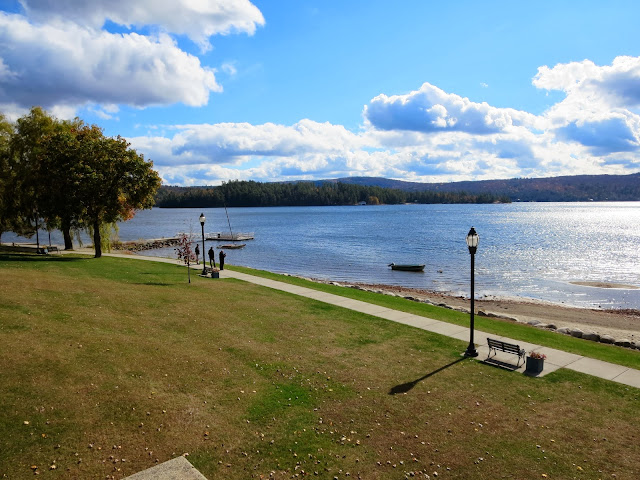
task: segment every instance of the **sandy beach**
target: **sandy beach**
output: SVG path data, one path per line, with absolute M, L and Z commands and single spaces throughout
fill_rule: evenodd
M 482 298 L 475 301 L 476 312 L 481 311 L 503 317 L 515 319 L 521 322 L 536 321 L 547 324 L 555 324 L 558 328 L 565 327 L 573 327 L 603 335 L 609 335 L 617 339 L 627 339 L 633 341 L 640 341 L 640 310 L 604 310 L 569 307 L 547 302 L 521 299 Z M 470 303 L 468 298 L 452 296 L 426 290 L 386 285 L 357 283 L 361 287 L 428 300 L 436 304 L 443 304 L 453 307 L 470 309 Z M 627 287 L 621 285 L 598 286 L 602 288 L 616 288 Z

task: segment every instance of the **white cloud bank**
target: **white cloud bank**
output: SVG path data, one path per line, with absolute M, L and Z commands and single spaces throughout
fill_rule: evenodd
M 134 2 L 127 0 L 63 0 L 56 2 L 45 0 L 21 0 L 25 15 L 0 12 L 0 109 L 11 116 L 21 114 L 34 105 L 39 105 L 59 115 L 73 116 L 78 107 L 87 106 L 106 115 L 113 112 L 92 105 L 128 105 L 141 108 L 154 105 L 169 105 L 177 103 L 198 107 L 207 105 L 211 92 L 223 91 L 215 77 L 215 69 L 202 65 L 199 58 L 180 49 L 170 34 L 185 35 L 200 45 L 203 50 L 210 48 L 209 39 L 212 35 L 243 32 L 253 34 L 257 26 L 265 24 L 259 9 L 246 0 L 208 0 L 204 1 L 178 0 L 142 0 Z M 155 27 L 156 34 L 148 35 L 135 32 L 111 33 L 102 28 L 107 21 L 127 27 Z
M 210 48 L 209 39 L 212 35 L 235 33 L 244 33 L 253 34 L 259 25 L 264 25 L 265 21 L 259 9 L 247 0 L 93 0 L 62 0 L 58 1 L 44 0 L 21 0 L 20 2 L 29 17 L 40 23 L 62 22 L 66 23 L 71 22 L 98 30 L 108 21 L 127 27 L 157 26 L 168 32 L 187 36 L 197 43 L 204 49 Z
M 640 57 L 621 56 L 614 59 L 611 65 L 599 66 L 588 60 L 557 65 L 552 68 L 541 66 L 533 80 L 533 85 L 542 89 L 563 91 L 566 95 L 565 99 L 552 107 L 546 114 L 560 140 L 575 142 L 589 148 L 594 155 L 603 156 L 618 152 L 638 152 L 640 145 L 640 116 L 636 113 L 640 104 Z
M 119 35 L 91 31 L 74 24 L 34 26 L 20 16 L 0 14 L 0 87 L 0 103 L 14 102 L 22 106 L 40 105 L 46 108 L 59 105 L 74 106 L 89 103 L 112 104 L 128 104 L 138 107 L 179 102 L 193 106 L 206 105 L 210 91 L 220 91 L 213 71 L 201 65 L 199 59 L 180 50 L 168 36 L 164 35 L 154 38 L 134 34 Z
M 530 114 L 512 109 L 501 109 L 492 107 L 486 103 L 476 103 L 454 94 L 449 94 L 428 83 L 424 83 L 420 89 L 405 95 L 388 96 L 383 94 L 376 97 L 365 107 L 364 116 L 375 128 L 383 130 L 408 130 L 427 133 L 457 131 L 480 135 L 503 132 L 513 127 L 534 123 L 535 117 Z
M 428 83 L 405 95 L 378 95 L 363 108 L 364 124 L 359 132 L 353 133 L 341 126 L 304 120 L 290 126 L 270 124 L 259 125 L 241 124 L 191 125 L 179 126 L 173 138 L 140 137 L 130 140 L 155 161 L 166 183 L 195 184 L 216 184 L 229 179 L 273 180 L 323 178 L 359 175 L 381 176 L 423 182 L 584 174 L 621 174 L 637 172 L 640 168 L 638 145 L 640 122 L 635 110 L 640 103 L 638 92 L 640 58 L 620 57 L 609 66 L 598 67 L 589 61 L 541 68 L 533 80 L 535 87 L 546 89 L 560 89 L 566 93 L 566 98 L 538 116 L 518 110 L 499 108 L 446 92 Z

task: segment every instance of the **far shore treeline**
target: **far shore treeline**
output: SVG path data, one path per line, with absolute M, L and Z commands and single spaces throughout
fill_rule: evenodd
M 161 186 L 156 195 L 155 206 L 162 208 L 189 208 L 242 207 L 303 206 L 354 205 L 364 203 L 369 205 L 414 203 L 427 204 L 444 204 L 463 203 L 468 204 L 491 203 L 511 203 L 509 196 L 500 196 L 489 193 L 473 194 L 462 192 L 435 192 L 431 191 L 409 192 L 397 189 L 358 185 L 339 182 L 309 182 L 263 183 L 252 181 L 230 181 L 216 187 L 187 187 Z

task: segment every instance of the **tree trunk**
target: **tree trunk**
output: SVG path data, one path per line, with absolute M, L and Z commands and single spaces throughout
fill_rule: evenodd
M 64 241 L 64 246 L 65 250 L 72 250 L 73 248 L 72 238 L 71 235 L 69 222 L 68 222 L 64 220 L 62 222 L 62 227 L 61 227 L 63 235 Z
M 100 225 L 98 221 L 94 222 L 93 230 L 94 228 L 93 237 L 95 253 L 95 258 L 100 258 L 102 254 L 101 247 Z

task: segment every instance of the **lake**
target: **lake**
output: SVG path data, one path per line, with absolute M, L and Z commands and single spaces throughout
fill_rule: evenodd
M 255 232 L 255 239 L 246 241 L 245 249 L 226 251 L 228 263 L 277 272 L 345 282 L 379 283 L 421 288 L 464 296 L 469 296 L 470 256 L 464 239 L 472 225 L 481 237 L 475 260 L 476 296 L 520 297 L 591 308 L 640 308 L 640 289 L 622 288 L 600 288 L 577 285 L 570 282 L 607 282 L 640 287 L 640 202 L 615 202 L 609 203 L 523 203 L 480 205 L 405 205 L 306 207 L 229 208 L 228 215 L 234 232 Z M 230 232 L 224 209 L 156 209 L 138 212 L 134 219 L 120 225 L 120 240 L 172 237 L 178 232 L 191 230 L 197 240 L 201 243 L 201 229 L 198 218 L 202 211 L 206 216 L 205 232 Z M 423 273 L 392 271 L 387 265 L 392 262 L 426 264 Z M 145 255 L 175 256 L 173 248 L 144 252 Z M 56 232 L 52 233 L 53 243 L 61 243 L 61 236 Z M 11 234 L 3 234 L 2 241 L 13 241 Z M 206 248 L 218 246 L 219 242 L 207 242 Z M 47 242 L 45 232 L 40 236 L 42 244 Z

